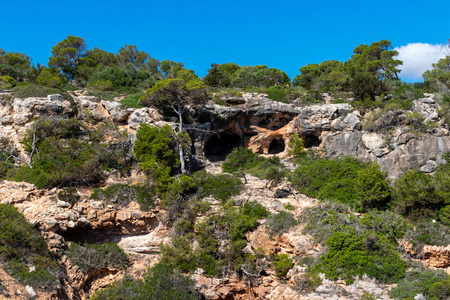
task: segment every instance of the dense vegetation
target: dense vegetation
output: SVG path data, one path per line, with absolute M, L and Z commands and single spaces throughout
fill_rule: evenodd
M 201 294 L 194 290 L 194 281 L 175 270 L 166 264 L 158 263 L 144 274 L 143 280 L 139 279 L 134 280 L 128 277 L 111 285 L 104 289 L 99 290 L 93 295 L 91 299 L 96 300 L 114 300 L 118 299 L 137 300 L 157 299 L 160 300 L 191 300 L 202 299 Z
M 59 265 L 53 254 L 49 252 L 46 242 L 37 229 L 33 228 L 28 222 L 22 214 L 17 211 L 14 207 L 6 204 L 0 204 L 0 261 L 3 267 L 10 275 L 19 280 L 22 284 L 31 286 L 37 289 L 46 289 L 51 290 L 55 289 L 58 283 L 57 278 L 60 274 Z

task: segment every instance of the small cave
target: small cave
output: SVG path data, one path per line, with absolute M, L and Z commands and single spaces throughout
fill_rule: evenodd
M 285 145 L 284 140 L 280 139 L 273 139 L 269 145 L 268 153 L 271 154 L 277 154 L 283 152 L 285 149 Z
M 224 161 L 229 153 L 231 153 L 234 148 L 242 146 L 242 141 L 239 135 L 235 134 L 226 133 L 215 135 L 205 142 L 204 149 L 205 157 L 209 160 L 213 162 L 220 161 Z
M 115 232 L 104 230 L 93 229 L 85 228 L 76 228 L 60 233 L 60 235 L 67 241 L 74 242 L 83 244 L 86 243 L 92 244 L 97 243 L 115 242 L 116 243 L 120 240 L 122 236 L 119 231 Z
M 319 137 L 315 135 L 307 135 L 303 137 L 303 143 L 305 148 L 317 147 L 320 146 L 321 141 Z

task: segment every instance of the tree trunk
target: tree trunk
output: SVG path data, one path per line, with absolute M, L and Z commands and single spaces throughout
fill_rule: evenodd
M 178 145 L 179 151 L 180 166 L 181 172 L 182 174 L 186 174 L 186 170 L 184 158 L 183 148 L 181 144 L 181 143 Z M 177 114 L 179 115 L 179 133 L 182 133 L 183 131 L 183 127 L 182 112 L 181 105 L 180 107 L 179 105 Z

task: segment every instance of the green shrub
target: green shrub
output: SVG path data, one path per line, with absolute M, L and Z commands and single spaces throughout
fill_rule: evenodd
M 272 236 L 273 235 L 281 235 L 281 234 L 286 232 L 292 227 L 298 224 L 298 223 L 290 212 L 282 211 L 280 212 L 272 215 L 268 217 L 266 224 L 266 228 Z
M 62 187 L 93 185 L 97 184 L 105 178 L 104 170 L 112 168 L 121 169 L 125 167 L 127 162 L 123 150 L 122 145 L 111 142 L 105 143 L 103 139 L 105 134 L 98 134 L 90 130 L 79 121 L 74 119 L 60 120 L 40 119 L 28 131 L 22 142 L 23 148 L 29 153 L 33 153 L 32 166 L 24 165 L 17 169 L 10 170 L 7 176 L 16 181 L 24 181 L 35 184 L 39 188 Z
M 253 168 L 256 164 L 258 160 L 261 161 L 262 159 L 255 154 L 252 150 L 245 148 L 239 148 L 234 149 L 227 157 L 226 161 L 222 164 L 222 168 L 224 172 L 233 173 L 237 172 L 241 169 L 249 169 Z
M 235 148 L 227 157 L 226 161 L 223 163 L 222 168 L 224 172 L 233 173 L 240 177 L 242 172 L 249 173 L 256 177 L 270 181 L 272 186 L 275 186 L 284 180 L 288 172 L 286 168 L 278 156 L 267 159 L 252 152 L 252 150 L 244 148 Z
M 301 266 L 310 266 L 314 265 L 315 261 L 314 257 L 310 256 L 302 256 L 299 260 L 298 258 L 297 264 Z
M 197 172 L 192 175 L 194 182 L 198 189 L 197 192 L 200 198 L 211 196 L 222 201 L 224 203 L 233 196 L 237 195 L 243 189 L 243 184 L 241 180 L 233 175 L 227 174 L 214 175 L 206 172 Z
M 201 294 L 194 289 L 194 281 L 188 277 L 182 275 L 167 264 L 162 263 L 158 263 L 146 272 L 143 280 L 139 279 L 134 280 L 127 277 L 103 289 L 97 290 L 91 299 L 94 300 L 116 300 L 120 299 L 135 300 L 145 300 L 149 299 L 168 300 L 198 300 L 202 299 Z
M 125 184 L 114 184 L 104 189 L 100 189 L 96 188 L 91 195 L 90 198 L 96 200 L 101 200 L 106 201 L 109 203 L 120 205 L 127 205 L 132 201 L 136 201 L 139 203 L 141 210 L 148 211 L 150 207 L 154 207 L 154 191 L 150 186 L 142 184 L 137 184 L 132 186 Z
M 61 94 L 61 90 L 38 85 L 26 84 L 28 85 L 17 86 L 13 88 L 13 93 L 16 98 L 24 99 L 30 97 L 45 97 L 51 94 Z
M 354 158 L 345 157 L 337 159 L 328 159 L 308 158 L 302 159 L 291 177 L 291 181 L 298 191 L 311 197 L 316 197 L 322 200 L 331 200 L 350 205 L 354 209 L 364 212 L 372 208 L 382 209 L 387 207 L 391 200 L 391 190 L 386 173 L 381 171 L 378 165 L 372 164 L 366 164 Z
M 406 233 L 404 238 L 411 242 L 415 250 L 416 250 L 420 253 L 424 245 L 431 245 L 446 246 L 450 244 L 450 228 L 441 224 L 437 222 L 433 222 L 425 220 L 417 224 L 415 228 L 410 228 Z
M 242 213 L 252 218 L 262 219 L 267 217 L 269 214 L 267 211 L 260 203 L 256 202 L 248 202 L 244 204 Z
M 72 263 L 80 267 L 82 271 L 89 273 L 107 268 L 112 269 L 125 269 L 129 264 L 129 260 L 125 252 L 114 243 L 92 244 L 87 244 L 81 245 L 74 243 L 72 243 L 69 248 L 68 256 Z
M 144 94 L 146 93 L 140 92 L 132 94 L 131 94 L 127 96 L 119 102 L 125 107 L 138 108 L 142 108 L 143 106 L 138 103 L 140 98 L 146 95 Z
M 438 282 L 437 282 L 431 285 L 428 291 L 429 295 L 430 295 L 430 299 L 445 300 L 450 298 L 450 279 L 449 279 Z
M 439 214 L 439 219 L 444 225 L 449 226 L 450 226 L 450 205 L 448 205 L 440 209 Z
M 58 199 L 69 203 L 73 205 L 74 204 L 78 201 L 80 197 L 77 193 L 77 192 L 76 188 L 72 187 L 70 188 L 66 188 L 58 192 L 58 196 L 57 194 Z
M 95 91 L 93 92 L 100 91 L 109 91 L 113 90 L 113 85 L 111 81 L 109 80 L 103 80 L 105 81 L 100 80 L 96 80 L 94 81 L 90 81 L 88 85 L 87 84 L 87 89 L 90 91 Z
M 51 290 L 57 287 L 57 283 L 56 276 L 60 270 L 57 261 L 49 251 L 43 237 L 32 225 L 28 223 L 24 216 L 21 214 L 12 206 L 0 203 L 0 261 L 3 265 L 3 267 L 10 275 L 19 280 L 22 284 L 31 286 L 38 289 L 46 289 Z M 30 266 L 34 266 L 35 270 L 30 272 Z
M 292 156 L 296 157 L 301 156 L 305 154 L 305 151 L 303 141 L 297 134 L 292 134 L 294 135 L 291 135 L 288 145 L 288 150 L 287 154 L 290 156 Z
M 377 298 L 372 294 L 365 292 L 361 295 L 361 299 L 359 300 L 377 300 Z
M 366 229 L 383 235 L 389 240 L 393 243 L 396 243 L 398 239 L 402 238 L 411 226 L 402 216 L 390 211 L 371 211 L 365 214 L 361 220 L 361 223 L 364 227 Z
M 320 277 L 317 273 L 313 272 L 310 271 L 312 270 L 307 270 L 309 271 L 299 276 L 294 278 L 293 282 L 294 286 L 295 289 L 300 291 L 303 294 L 307 294 L 312 292 L 323 283 Z
M 273 259 L 273 263 L 275 267 L 276 275 L 279 277 L 284 277 L 287 273 L 294 265 L 294 264 L 291 258 L 286 254 L 275 254 L 274 258 Z
M 289 210 L 295 210 L 295 207 L 291 204 L 289 203 L 285 205 L 284 208 L 284 209 Z
M 445 286 L 445 281 L 449 281 L 449 277 L 444 271 L 438 270 L 433 270 L 429 269 L 422 272 L 419 271 L 407 272 L 406 277 L 400 281 L 396 287 L 392 288 L 389 292 L 389 296 L 394 299 L 412 299 L 418 294 L 423 294 L 426 298 L 430 300 L 439 299 L 447 299 L 445 298 L 440 298 L 436 297 L 436 292 L 443 291 L 439 289 Z M 444 294 L 446 293 L 444 287 Z
M 422 172 L 411 169 L 405 173 L 403 177 L 398 180 L 396 184 L 396 192 L 398 200 L 398 204 L 400 212 L 411 220 L 419 220 L 425 218 L 436 218 L 439 210 L 446 206 L 446 201 L 437 188 L 436 183 L 433 176 L 428 175 Z
M 327 239 L 326 244 L 328 248 L 328 252 L 320 258 L 318 263 L 315 267 L 316 271 L 325 274 L 326 278 L 333 280 L 344 279 L 347 284 L 353 283 L 354 277 L 366 275 L 379 281 L 385 283 L 393 283 L 403 278 L 407 266 L 396 251 L 396 247 L 389 242 L 384 236 L 376 234 L 375 232 L 367 231 L 363 234 L 349 231 L 350 232 L 337 232 Z

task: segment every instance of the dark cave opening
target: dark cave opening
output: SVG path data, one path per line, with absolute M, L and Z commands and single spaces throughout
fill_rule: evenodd
M 209 160 L 213 162 L 220 161 L 224 161 L 229 153 L 231 153 L 233 149 L 237 147 L 242 146 L 242 141 L 239 135 L 227 133 L 212 136 L 210 139 L 205 142 L 204 149 L 205 157 Z
M 76 228 L 60 233 L 60 235 L 67 241 L 74 242 L 83 244 L 86 243 L 100 243 L 113 242 L 117 243 L 122 236 L 119 231 L 115 232 L 110 231 L 106 230 L 97 230 L 89 228 Z
M 303 143 L 305 148 L 317 147 L 321 145 L 320 144 L 321 142 L 319 137 L 315 135 L 307 135 L 303 137 Z
M 285 144 L 283 140 L 282 139 L 278 140 L 279 139 L 273 139 L 269 145 L 268 153 L 271 154 L 277 154 L 283 152 L 285 149 Z

